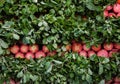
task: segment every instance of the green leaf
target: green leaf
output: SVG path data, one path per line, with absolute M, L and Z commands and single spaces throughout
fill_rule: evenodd
M 21 39 L 20 38 L 19 35 L 15 34 L 13 34 L 13 38 L 17 40 Z
M 62 64 L 62 62 L 57 60 L 54 60 L 52 61 L 58 64 Z
M 5 29 L 11 30 L 11 26 L 15 25 L 14 24 L 14 22 L 10 21 L 5 21 L 5 24 L 1 27 L 3 28 L 7 28 Z
M 98 83 L 101 84 L 105 84 L 105 80 L 102 80 Z
M 57 48 L 57 44 L 55 42 L 53 45 L 54 48 Z
M 28 37 L 24 37 L 23 39 L 23 43 L 27 44 L 30 43 L 30 39 L 32 38 Z
M 26 83 L 27 81 L 26 75 L 24 75 L 23 78 L 23 83 Z
M 103 72 L 103 66 L 100 62 L 99 64 L 99 74 L 100 76 Z
M 39 1 L 37 0 L 31 0 L 35 3 L 37 3 Z
M 73 78 L 74 77 L 74 73 L 70 73 L 70 78 Z
M 86 81 L 87 79 L 88 83 L 91 83 L 92 82 L 92 78 L 88 73 L 86 76 Z
M 72 1 L 70 0 L 66 0 L 66 5 L 69 6 L 70 5 Z
M 22 76 L 24 75 L 22 71 L 20 71 L 17 75 L 18 78 L 24 77 Z
M 5 0 L 0 0 L 0 6 L 3 6 L 5 2 Z
M 12 0 L 6 0 L 6 2 L 13 4 L 15 2 Z
M 92 3 L 87 3 L 86 5 L 89 10 L 95 10 L 96 8 L 96 6 Z
M 90 68 L 88 70 L 88 74 L 92 75 L 93 74 Z
M 0 40 L 0 46 L 3 48 L 8 48 L 8 44 L 4 41 L 1 39 Z
M 46 73 L 45 71 L 46 74 L 51 72 L 52 70 L 52 66 L 51 62 L 48 62 L 44 65 L 46 65 Z
M 38 78 L 38 76 L 34 75 L 31 74 L 30 76 L 31 80 L 36 81 Z
M 0 55 L 3 54 L 3 50 L 0 46 Z
M 109 58 L 105 58 L 102 62 L 103 63 L 108 63 L 110 61 Z
M 44 24 L 43 23 L 42 21 L 38 23 L 39 28 L 40 27 Z
M 51 64 L 47 70 L 46 73 L 50 73 L 52 70 L 53 65 Z

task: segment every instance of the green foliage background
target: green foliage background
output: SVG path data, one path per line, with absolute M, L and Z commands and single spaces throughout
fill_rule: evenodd
M 120 43 L 120 18 L 107 18 L 107 19 L 103 17 L 103 11 L 106 6 L 110 4 L 114 4 L 116 0 L 38 0 L 36 3 L 35 0 L 0 0 L 0 68 L 1 66 L 0 75 L 1 82 L 10 78 L 11 77 L 21 81 L 21 83 L 29 84 L 31 83 L 40 84 L 38 83 L 45 84 L 49 83 L 62 84 L 68 84 L 66 83 L 74 84 L 78 84 L 82 83 L 84 84 L 88 84 L 98 83 L 103 84 L 104 80 L 108 80 L 117 75 L 118 76 L 120 71 L 118 67 L 120 66 L 119 60 L 120 60 L 119 55 L 115 55 L 112 59 L 92 57 L 88 59 L 82 57 L 78 57 L 77 54 L 71 53 L 66 53 L 64 57 L 61 57 L 59 54 L 54 57 L 49 57 L 37 60 L 32 60 L 30 61 L 18 59 L 14 59 L 9 53 L 7 48 L 15 43 L 22 41 L 27 44 L 31 44 L 36 43 L 41 45 L 46 44 L 51 50 L 56 49 L 60 53 L 61 49 L 57 49 L 57 45 L 64 45 L 71 42 L 74 38 L 79 41 L 83 41 L 91 46 L 99 43 L 108 42 L 116 42 Z M 86 20 L 82 17 L 86 16 Z

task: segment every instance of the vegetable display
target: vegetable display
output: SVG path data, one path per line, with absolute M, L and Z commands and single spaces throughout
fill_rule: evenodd
M 0 84 L 111 84 L 120 83 L 120 40 L 120 0 L 0 0 L 0 69 Z

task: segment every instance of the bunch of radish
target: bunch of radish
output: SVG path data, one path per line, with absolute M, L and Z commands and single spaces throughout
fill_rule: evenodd
M 81 56 L 89 57 L 93 55 L 96 55 L 102 57 L 111 57 L 113 53 L 117 53 L 120 52 L 120 44 L 118 43 L 105 43 L 94 46 L 96 45 L 94 45 L 90 47 L 87 47 L 85 43 L 75 42 L 77 41 L 73 42 L 71 43 L 73 44 L 70 44 L 66 45 L 66 51 L 71 51 L 72 49 L 72 52 L 76 52 Z M 25 58 L 29 60 L 30 58 L 34 59 L 35 58 L 39 58 L 49 56 L 54 56 L 56 53 L 56 51 L 50 51 L 47 46 L 43 45 L 41 48 L 43 49 L 40 49 L 39 45 L 36 44 L 30 45 L 25 44 L 17 45 L 16 44 L 10 47 L 10 51 L 13 55 L 14 53 L 15 58 Z
M 96 55 L 100 57 L 110 57 L 115 53 L 116 53 L 120 52 L 120 44 L 118 43 L 105 43 L 94 46 L 96 45 L 94 45 L 90 47 L 87 47 L 85 43 L 73 42 L 71 46 L 71 44 L 66 45 L 66 51 L 68 51 L 72 50 L 72 52 L 76 52 L 77 53 L 81 56 L 89 57 L 93 55 Z
M 115 5 L 110 5 L 106 6 L 105 10 L 104 11 L 104 17 L 116 17 L 116 18 L 120 17 L 120 0 L 117 0 L 117 3 L 113 4 Z
M 30 45 L 25 44 L 17 45 L 16 44 L 10 47 L 10 51 L 13 55 L 14 53 L 15 58 L 25 58 L 29 60 L 30 58 L 34 59 L 35 58 L 39 58 L 48 56 L 52 56 L 56 54 L 56 53 L 57 52 L 53 51 L 50 52 L 47 46 L 43 45 L 41 50 L 39 46 L 39 45 L 36 44 Z

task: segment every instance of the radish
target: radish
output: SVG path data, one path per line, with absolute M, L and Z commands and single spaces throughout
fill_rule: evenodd
M 100 50 L 101 48 L 101 44 L 100 44 L 96 46 L 93 45 L 92 48 L 92 50 L 96 51 L 96 52 Z
M 86 44 L 83 45 L 83 50 L 88 51 L 90 50 L 90 48 L 86 46 Z
M 23 44 L 23 45 L 20 46 L 20 51 L 23 53 L 27 53 L 29 48 L 28 45 Z
M 34 54 L 32 52 L 28 52 L 27 54 L 26 52 L 25 58 L 29 60 L 31 59 L 29 58 L 34 58 Z
M 114 13 L 110 13 L 109 12 L 108 17 L 116 17 L 116 14 Z
M 118 13 L 117 16 L 117 18 L 120 17 L 120 13 Z
M 87 57 L 87 52 L 83 50 L 79 52 L 79 55 L 82 56 Z
M 25 58 L 23 53 L 22 52 L 18 52 L 15 56 L 15 58 Z
M 66 51 L 70 51 L 71 49 L 71 44 L 67 44 L 66 47 L 65 45 Z
M 10 49 L 11 53 L 15 54 L 19 52 L 19 46 L 17 45 L 13 45 Z
M 120 13 L 120 4 L 116 3 L 115 5 L 114 3 L 113 10 L 115 13 Z
M 82 49 L 82 45 L 79 43 L 73 43 L 72 47 L 72 51 L 75 52 L 80 52 Z
M 52 52 L 48 52 L 47 55 L 48 56 L 52 56 L 56 55 L 56 51 L 50 51 Z
M 114 48 L 119 49 L 120 49 L 120 43 L 115 43 L 114 46 Z
M 108 17 L 108 10 L 104 10 L 104 14 L 103 12 L 104 16 L 104 17 Z
M 110 57 L 114 54 L 118 52 L 118 49 L 112 49 L 109 53 L 109 57 Z
M 48 47 L 44 45 L 43 47 L 42 45 L 42 51 L 46 53 L 50 51 L 49 50 Z
M 102 57 L 108 57 L 108 52 L 105 50 L 103 49 L 97 52 L 97 56 Z
M 96 54 L 94 51 L 90 50 L 89 52 L 88 50 L 88 57 L 90 57 Z
M 115 77 L 114 81 L 119 84 L 120 84 L 120 78 L 116 77 Z
M 35 58 L 39 58 L 44 57 L 46 56 L 44 52 L 43 51 L 39 51 L 35 53 Z
M 110 11 L 110 9 L 111 11 L 113 7 L 110 5 L 109 4 L 106 8 L 106 10 Z
M 104 43 L 103 45 L 104 49 L 109 51 L 113 49 L 113 43 Z
M 36 44 L 34 44 L 30 46 L 29 47 L 30 52 L 35 53 L 39 50 L 39 46 Z

